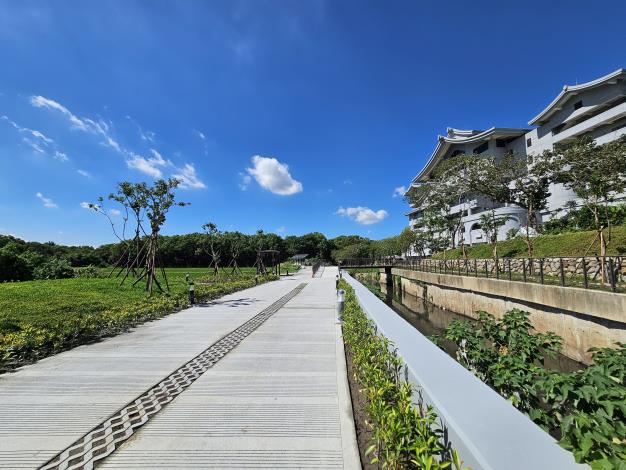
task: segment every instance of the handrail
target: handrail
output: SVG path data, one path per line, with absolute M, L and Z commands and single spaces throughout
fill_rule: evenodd
M 501 279 L 512 281 L 559 285 L 563 287 L 581 287 L 587 289 L 602 289 L 614 292 L 626 293 L 626 256 L 609 256 L 603 257 L 595 256 L 593 257 L 550 257 L 528 258 L 450 259 L 417 258 L 413 259 L 382 258 L 348 259 L 340 260 L 340 267 L 345 268 L 388 268 L 392 267 L 444 274 Z
M 556 469 L 580 469 L 589 467 L 575 463 L 573 455 L 560 447 L 557 442 L 511 404 L 436 346 L 360 283 L 345 272 L 343 277 L 354 289 L 359 303 L 364 311 L 375 323 L 380 332 L 391 341 L 406 365 L 407 379 L 415 385 L 415 399 L 433 406 L 441 420 L 453 448 L 458 451 L 465 464 L 476 470 L 521 470 L 545 468 Z

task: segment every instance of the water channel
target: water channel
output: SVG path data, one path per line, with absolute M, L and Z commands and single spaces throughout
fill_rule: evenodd
M 371 273 L 364 273 L 357 276 L 358 280 L 382 300 L 410 324 L 427 337 L 437 335 L 440 339 L 441 346 L 451 357 L 455 358 L 456 346 L 453 342 L 443 339 L 446 327 L 454 320 L 461 320 L 473 322 L 474 320 L 458 313 L 443 309 L 416 296 L 408 294 L 404 291 L 398 288 L 397 283 L 393 283 L 393 292 L 387 292 L 387 285 L 376 280 L 377 274 Z M 583 364 L 559 353 L 555 358 L 545 358 L 544 367 L 562 372 L 572 372 L 585 367 Z

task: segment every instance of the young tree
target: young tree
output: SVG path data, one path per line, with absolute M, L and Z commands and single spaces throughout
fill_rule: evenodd
M 238 266 L 238 261 L 240 254 L 244 247 L 245 241 L 244 235 L 239 232 L 226 232 L 223 237 L 226 244 L 228 248 L 229 254 L 231 259 L 227 268 L 232 266 L 232 270 L 231 274 L 236 274 L 241 272 Z
M 597 145 L 591 136 L 585 136 L 568 145 L 557 147 L 552 152 L 548 152 L 543 155 L 543 163 L 550 172 L 554 181 L 563 184 L 574 192 L 593 215 L 596 234 L 596 238 L 599 242 L 601 259 L 604 265 L 608 243 L 605 236 L 604 231 L 610 224 L 608 213 L 608 205 L 614 201 L 615 197 L 626 190 L 626 137 L 600 146 Z M 604 281 L 604 268 L 602 274 Z
M 143 275 L 135 281 L 135 284 L 145 277 L 146 279 L 146 289 L 151 296 L 155 283 L 160 291 L 164 291 L 158 280 L 157 275 L 157 269 L 160 268 L 167 289 L 169 290 L 169 286 L 163 264 L 160 257 L 159 250 L 159 236 L 161 228 L 165 222 L 169 210 L 174 206 L 178 206 L 182 207 L 190 204 L 185 202 L 176 202 L 176 197 L 174 191 L 180 184 L 180 180 L 171 178 L 167 180 L 159 179 L 151 187 L 143 183 L 135 184 L 134 189 L 140 194 L 139 200 L 143 201 L 145 211 L 149 224 L 150 231 L 146 233 L 147 241 L 145 261 L 145 267 Z
M 492 246 L 492 255 L 494 259 L 498 259 L 497 241 L 499 230 L 502 226 L 504 226 L 509 218 L 508 216 L 496 216 L 494 209 L 486 213 L 480 215 L 480 222 L 481 228 Z
M 550 195 L 549 189 L 550 181 L 548 177 L 537 170 L 536 174 L 533 170 L 527 175 L 516 178 L 512 183 L 511 197 L 509 201 L 525 209 L 526 210 L 525 233 L 524 239 L 527 246 L 528 253 L 528 257 L 532 259 L 534 246 L 531 230 L 538 234 L 539 230 L 539 224 L 538 215 L 547 205 L 547 200 Z
M 209 266 L 213 268 L 213 272 L 216 279 L 219 275 L 219 261 L 221 253 L 219 245 L 223 234 L 218 230 L 217 226 L 212 222 L 210 222 L 202 225 L 202 229 L 205 231 L 209 254 L 211 257 L 211 262 Z

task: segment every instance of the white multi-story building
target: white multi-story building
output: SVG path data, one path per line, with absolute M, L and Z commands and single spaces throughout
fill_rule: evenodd
M 412 181 L 411 186 L 416 186 L 428 181 L 430 174 L 441 161 L 460 154 L 490 155 L 498 158 L 509 151 L 531 160 L 533 155 L 541 154 L 545 150 L 551 150 L 555 144 L 566 143 L 586 134 L 591 134 L 599 145 L 626 135 L 626 70 L 619 69 L 611 73 L 592 81 L 578 85 L 566 86 L 544 110 L 528 122 L 532 129 L 493 128 L 483 131 L 448 128 L 446 136 L 439 136 L 437 146 L 424 167 Z M 506 224 L 499 229 L 498 240 L 505 239 L 508 231 L 513 228 L 520 228 L 525 225 L 526 211 L 514 205 L 498 204 L 483 196 L 468 195 L 451 209 L 453 213 L 463 213 L 461 235 L 466 245 L 485 242 L 485 236 L 478 222 L 481 214 L 494 209 L 496 216 L 508 218 Z M 561 185 L 551 185 L 547 208 L 540 216 L 544 221 L 560 214 L 566 202 L 576 199 L 575 195 Z M 417 203 L 407 215 L 413 229 L 421 216 L 421 209 Z

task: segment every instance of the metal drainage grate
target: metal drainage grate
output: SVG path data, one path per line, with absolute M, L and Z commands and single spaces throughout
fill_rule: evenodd
M 93 429 L 40 467 L 41 470 L 92 470 L 95 462 L 108 456 L 123 442 L 133 435 L 134 431 L 146 423 L 154 415 L 163 408 L 205 372 L 216 363 L 301 291 L 307 284 L 302 283 L 288 293 L 234 330 L 229 333 L 156 385 Z

